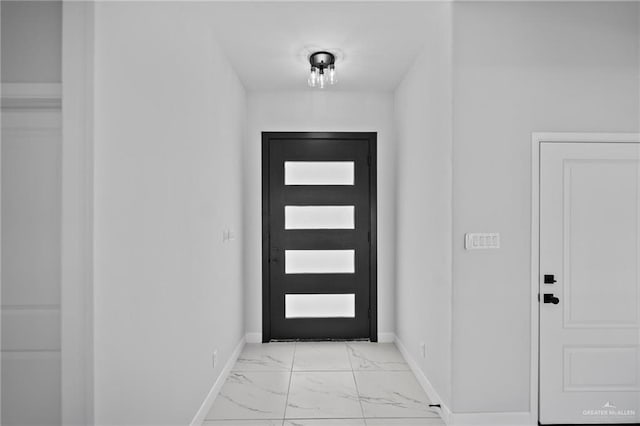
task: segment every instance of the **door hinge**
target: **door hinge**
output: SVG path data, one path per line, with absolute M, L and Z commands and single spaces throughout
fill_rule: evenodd
M 371 309 L 369 309 L 368 312 L 368 318 L 371 318 Z
M 370 231 L 368 232 L 367 233 L 367 237 L 369 244 L 371 241 L 371 235 Z
M 371 155 L 368 155 L 367 160 L 368 165 L 370 166 L 372 162 L 372 158 Z

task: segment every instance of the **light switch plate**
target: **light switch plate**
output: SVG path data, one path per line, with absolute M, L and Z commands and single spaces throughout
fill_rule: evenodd
M 500 233 L 467 233 L 465 236 L 465 250 L 488 249 L 496 249 L 500 248 Z
M 230 228 L 227 228 L 223 230 L 222 235 L 222 242 L 225 243 L 232 241 L 236 239 L 236 235 L 235 234 Z

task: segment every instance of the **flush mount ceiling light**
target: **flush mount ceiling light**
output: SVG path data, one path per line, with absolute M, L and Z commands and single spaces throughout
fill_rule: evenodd
M 324 51 L 321 51 L 310 54 L 309 58 L 311 69 L 308 81 L 309 87 L 317 87 L 324 88 L 327 83 L 332 85 L 336 83 L 337 81 L 335 66 L 335 55 L 329 52 Z

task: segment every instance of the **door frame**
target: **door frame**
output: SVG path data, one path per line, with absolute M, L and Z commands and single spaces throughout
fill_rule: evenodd
M 373 342 L 378 342 L 377 327 L 377 132 L 270 132 L 262 131 L 262 159 L 261 163 L 262 189 L 262 258 L 262 343 L 270 342 L 271 336 L 270 284 L 269 241 L 269 143 L 270 139 L 302 139 L 306 140 L 325 139 L 368 140 L 370 160 L 370 224 L 371 228 L 370 249 L 370 264 L 369 305 L 371 313 L 369 319 L 369 339 Z
M 530 389 L 530 408 L 533 424 L 537 425 L 539 418 L 539 340 L 540 336 L 539 315 L 539 272 L 540 212 L 540 151 L 542 143 L 640 143 L 640 133 L 608 133 L 586 132 L 532 132 L 532 140 L 531 197 L 531 326 L 531 354 Z

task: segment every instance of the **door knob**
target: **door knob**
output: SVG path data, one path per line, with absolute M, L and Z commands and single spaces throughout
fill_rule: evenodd
M 556 297 L 552 294 L 544 294 L 544 297 L 543 302 L 546 303 L 558 304 L 559 302 L 559 298 Z

